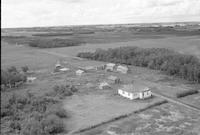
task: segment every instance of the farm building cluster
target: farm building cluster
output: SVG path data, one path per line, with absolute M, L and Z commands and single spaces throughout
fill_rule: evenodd
M 104 81 L 100 82 L 98 86 L 98 89 L 104 90 L 103 89 L 111 89 L 113 84 L 117 84 L 122 87 L 115 91 L 120 95 L 131 100 L 138 99 L 143 99 L 150 98 L 152 95 L 150 88 L 141 83 L 133 82 L 129 84 L 122 84 L 122 80 L 118 77 L 113 75 L 111 75 L 106 78 L 104 78 Z M 108 64 L 97 66 L 78 67 L 75 72 L 76 76 L 82 76 L 87 73 L 91 71 L 99 71 L 101 70 L 107 72 L 115 72 L 123 74 L 126 74 L 131 71 L 130 70 L 127 65 L 121 65 L 113 63 L 108 63 Z M 57 72 L 63 72 L 68 71 L 71 69 L 63 67 L 59 62 L 56 63 L 54 71 Z M 90 83 L 87 84 L 87 87 L 94 87 L 94 84 Z

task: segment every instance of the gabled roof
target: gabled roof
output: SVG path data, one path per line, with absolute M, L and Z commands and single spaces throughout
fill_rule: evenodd
M 122 86 L 121 90 L 134 93 L 135 92 L 140 92 L 145 91 L 150 89 L 145 85 L 140 83 L 135 83 L 131 84 L 123 85 L 123 88 Z

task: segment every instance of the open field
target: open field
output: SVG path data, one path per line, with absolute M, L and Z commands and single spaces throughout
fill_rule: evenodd
M 195 89 L 200 90 L 200 84 L 191 84 L 186 81 L 165 75 L 161 72 L 140 67 L 130 66 L 131 73 L 127 74 L 122 74 L 114 72 L 96 71 L 89 71 L 78 77 L 75 72 L 79 67 L 94 66 L 105 64 L 105 62 L 75 59 L 74 56 L 76 56 L 78 52 L 93 51 L 99 48 L 113 48 L 123 46 L 137 46 L 145 48 L 157 47 L 171 49 L 182 53 L 195 55 L 200 58 L 200 35 L 171 35 L 168 33 L 151 35 L 147 34 L 134 35 L 134 33 L 126 32 L 117 33 L 117 31 L 107 32 L 98 31 L 94 33 L 92 32 L 79 33 L 72 34 L 77 38 L 81 38 L 86 44 L 79 46 L 57 48 L 45 49 L 39 49 L 20 44 L 9 44 L 2 41 L 1 50 L 1 63 L 3 69 L 12 66 L 20 67 L 26 65 L 35 72 L 32 76 L 38 77 L 33 83 L 26 84 L 21 87 L 8 91 L 22 94 L 28 91 L 30 91 L 37 95 L 45 95 L 53 90 L 53 86 L 68 83 L 74 84 L 78 88 L 78 92 L 73 95 L 62 100 L 62 107 L 69 113 L 70 117 L 65 123 L 68 131 L 74 131 L 82 128 L 86 128 L 99 123 L 110 120 L 115 117 L 133 112 L 139 110 L 159 101 L 164 100 L 158 97 L 154 97 L 143 101 L 139 100 L 133 101 L 120 97 L 117 93 L 117 89 L 122 86 L 120 84 L 112 84 L 110 89 L 99 90 L 98 85 L 105 80 L 108 76 L 113 75 L 118 77 L 122 80 L 122 84 L 126 84 L 136 81 L 141 82 L 152 88 L 152 91 L 156 91 L 172 98 L 176 98 L 176 93 L 187 90 Z M 121 120 L 107 124 L 101 126 L 82 133 L 82 134 L 86 135 L 103 134 L 108 135 L 108 129 L 111 125 L 115 125 L 118 133 L 132 133 L 141 134 L 141 131 L 145 135 L 149 133 L 153 135 L 160 134 L 166 135 L 171 134 L 181 134 L 185 135 L 192 134 L 197 135 L 200 131 L 199 114 L 191 111 L 186 108 L 170 103 L 168 103 L 130 116 Z M 199 107 L 200 103 L 200 94 L 196 94 L 179 99 L 183 102 Z M 63 65 L 71 70 L 64 73 L 51 74 L 58 59 Z M 26 31 L 24 32 L 19 30 L 17 33 L 10 32 L 14 35 L 19 35 L 26 36 L 29 32 L 28 36 L 35 34 L 40 34 L 45 33 L 38 30 Z M 69 38 L 73 35 L 58 35 L 59 38 Z M 53 34 L 49 36 L 56 37 Z
M 179 52 L 182 53 L 188 54 L 195 55 L 200 58 L 200 39 L 199 41 L 200 36 L 191 36 L 193 37 L 187 36 L 189 37 L 170 37 L 158 39 L 146 39 L 141 38 L 137 40 L 128 41 L 124 42 L 112 43 L 94 44 L 87 44 L 80 46 L 76 47 L 60 48 L 52 49 L 48 49 L 48 51 L 53 51 L 63 54 L 71 55 L 75 56 L 78 52 L 90 51 L 94 51 L 98 48 L 102 48 L 103 49 L 119 47 L 124 46 L 136 46 L 146 48 L 153 48 L 151 47 L 160 48 L 165 48 L 174 50 Z
M 169 103 L 162 105 L 145 111 L 138 114 L 133 115 L 123 120 L 114 122 L 114 123 L 108 125 L 104 125 L 87 132 L 81 134 L 84 135 L 99 135 L 120 134 L 125 134 L 130 135 L 134 133 L 134 134 L 139 135 L 169 135 L 173 134 L 188 135 L 198 135 L 200 131 L 200 125 L 199 127 L 200 121 L 200 115 L 184 108 L 173 104 L 167 104 Z

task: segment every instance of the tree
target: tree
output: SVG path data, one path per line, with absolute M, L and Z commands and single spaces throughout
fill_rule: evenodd
M 25 66 L 21 67 L 22 71 L 26 73 L 29 69 L 28 66 Z
M 7 70 L 9 73 L 13 73 L 11 72 L 15 73 L 18 72 L 16 67 L 14 66 L 9 67 Z

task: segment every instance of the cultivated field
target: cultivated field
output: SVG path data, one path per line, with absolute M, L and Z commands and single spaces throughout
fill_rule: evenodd
M 169 135 L 173 134 L 188 135 L 198 135 L 200 131 L 200 125 L 199 127 L 200 121 L 200 115 L 184 108 L 173 104 L 165 104 L 160 106 L 159 106 L 131 116 L 123 120 L 115 122 L 115 123 L 107 125 L 104 125 L 100 127 L 84 133 L 81 134 L 84 135 L 99 135 L 120 134 L 125 134 L 129 135 L 133 134 L 140 135 Z

